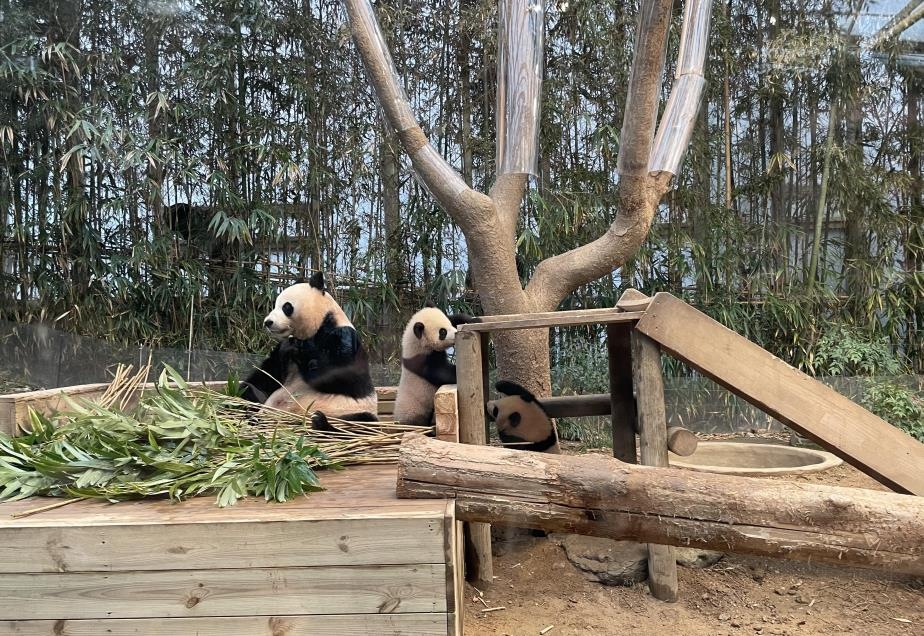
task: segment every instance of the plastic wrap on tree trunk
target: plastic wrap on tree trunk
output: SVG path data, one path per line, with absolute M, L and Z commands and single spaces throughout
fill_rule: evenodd
M 703 75 L 707 48 L 712 6 L 712 0 L 687 1 L 684 11 L 684 17 L 675 78 L 690 74 Z
M 536 175 L 540 99 L 543 62 L 544 30 L 544 3 L 540 0 L 501 0 L 499 8 L 497 112 L 497 174 L 524 173 Z
M 687 147 L 695 125 L 705 81 L 703 77 L 696 75 L 684 75 L 675 82 L 656 134 L 649 163 L 650 173 L 666 172 L 676 174 Z

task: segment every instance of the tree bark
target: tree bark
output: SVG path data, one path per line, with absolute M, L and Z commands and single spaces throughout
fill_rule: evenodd
M 456 501 L 458 519 L 663 544 L 885 569 L 919 576 L 924 574 L 924 498 L 884 492 L 703 473 L 666 468 L 629 465 L 609 457 L 552 455 L 444 442 L 409 434 L 400 447 L 397 496 L 407 498 L 453 497 Z

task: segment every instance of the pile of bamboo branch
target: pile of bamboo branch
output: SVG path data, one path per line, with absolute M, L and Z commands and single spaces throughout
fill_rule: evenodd
M 18 499 L 34 495 L 119 500 L 144 497 L 166 496 L 175 499 L 214 493 L 220 506 L 230 505 L 249 494 L 280 502 L 322 488 L 314 470 L 356 464 L 395 463 L 401 438 L 406 431 L 422 429 L 391 422 L 348 422 L 331 418 L 335 431 L 314 431 L 310 425 L 310 413 L 297 414 L 261 407 L 233 395 L 233 389 L 227 393 L 189 385 L 175 370 L 166 367 L 153 387 L 146 384 L 149 366 L 134 374 L 129 367 L 118 369 L 108 391 L 97 401 L 69 399 L 67 411 L 47 416 L 30 411 L 30 430 L 20 437 L 0 436 L 0 499 Z

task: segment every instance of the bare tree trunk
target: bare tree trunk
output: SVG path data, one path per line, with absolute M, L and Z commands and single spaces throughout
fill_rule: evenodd
M 413 434 L 405 437 L 400 448 L 397 491 L 399 497 L 416 498 L 447 497 L 455 500 L 458 519 L 679 546 L 685 546 L 884 569 L 916 575 L 924 575 L 924 498 L 885 492 L 722 475 L 627 464 L 613 458 L 596 455 L 575 456 L 534 453 L 440 441 Z
M 385 340 L 382 344 L 382 355 L 396 354 L 400 356 L 400 341 L 403 328 L 399 308 L 405 304 L 408 279 L 405 269 L 404 241 L 402 239 L 400 211 L 398 160 L 388 130 L 383 130 L 380 151 L 380 157 L 385 243 L 384 247 L 386 284 L 392 289 L 396 300 L 396 306 L 388 304 L 385 308 L 382 333 Z
M 804 288 L 809 292 L 813 290 L 817 273 L 822 240 L 822 229 L 827 206 L 827 193 L 831 170 L 834 140 L 834 132 L 837 126 L 838 115 L 836 101 L 832 99 L 828 122 L 828 128 L 825 145 L 824 163 L 814 226 L 814 239 L 811 250 L 811 256 L 809 268 Z
M 555 310 L 563 299 L 577 287 L 612 272 L 635 253 L 648 234 L 656 207 L 673 176 L 667 171 L 649 175 L 648 162 L 657 121 L 656 117 L 663 72 L 667 32 L 671 20 L 671 0 L 643 0 L 639 14 L 636 48 L 623 124 L 619 161 L 620 171 L 620 208 L 610 230 L 593 242 L 541 262 L 525 290 L 521 286 L 515 259 L 515 232 L 528 176 L 522 173 L 500 174 L 487 196 L 474 190 L 433 148 L 418 124 L 403 93 L 376 17 L 368 0 L 345 0 L 354 39 L 385 115 L 411 159 L 417 175 L 460 228 L 466 238 L 473 281 L 486 314 L 505 314 Z M 495 339 L 499 375 L 516 380 L 541 395 L 549 392 L 548 339 L 545 330 L 523 330 L 501 334 Z
M 922 145 L 922 133 L 924 133 L 924 123 L 921 119 L 921 96 L 924 91 L 924 82 L 912 69 L 905 73 L 905 92 L 907 104 L 906 119 L 906 133 L 908 142 L 907 169 L 911 179 L 908 210 L 909 218 L 909 230 L 903 246 L 905 256 L 904 265 L 909 286 L 913 285 L 915 276 L 920 277 L 924 268 L 924 174 L 922 174 L 922 156 L 924 152 Z M 919 373 L 924 367 L 924 341 L 919 335 L 924 327 L 924 301 L 919 297 L 916 305 L 910 302 L 906 314 L 906 340 L 909 357 Z

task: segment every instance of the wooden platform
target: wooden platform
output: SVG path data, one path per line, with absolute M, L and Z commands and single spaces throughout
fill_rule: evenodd
M 156 500 L 112 504 L 84 501 L 18 519 L 10 516 L 50 502 L 39 498 L 0 504 L 0 633 L 39 635 L 197 635 L 201 636 L 333 634 L 461 634 L 461 540 L 452 500 L 398 500 L 395 495 L 396 468 L 370 466 L 318 473 L 327 490 L 280 505 L 248 497 L 230 508 L 218 509 L 212 496 L 179 503 Z

